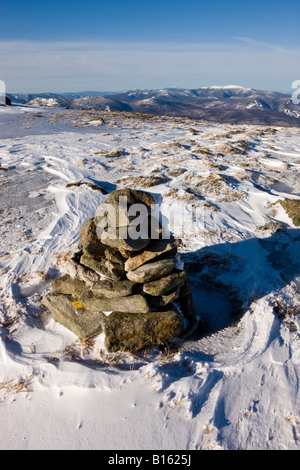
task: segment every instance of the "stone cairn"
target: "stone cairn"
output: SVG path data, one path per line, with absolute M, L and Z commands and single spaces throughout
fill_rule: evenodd
M 51 292 L 43 297 L 42 304 L 49 309 L 55 320 L 72 331 L 82 340 L 104 333 L 105 337 L 105 346 L 108 352 L 125 351 L 135 351 L 161 345 L 166 345 L 174 339 L 186 336 L 197 325 L 187 274 L 178 261 L 178 248 L 180 241 L 171 236 L 164 238 L 162 224 L 156 224 L 153 232 L 153 221 L 150 210 L 155 203 L 152 195 L 146 192 L 129 189 L 112 191 L 105 203 L 100 205 L 94 217 L 88 220 L 80 231 L 78 250 L 65 265 L 66 274 L 51 283 Z M 135 204 L 142 204 L 147 210 L 147 230 L 142 237 L 135 239 L 130 236 L 130 226 L 132 219 L 128 214 L 128 209 Z M 111 220 L 109 215 L 103 216 L 103 210 L 108 204 L 115 209 L 115 221 Z M 124 227 L 129 230 L 126 237 L 111 236 L 112 227 L 119 234 Z M 127 204 L 126 210 L 120 206 L 120 198 L 126 198 Z

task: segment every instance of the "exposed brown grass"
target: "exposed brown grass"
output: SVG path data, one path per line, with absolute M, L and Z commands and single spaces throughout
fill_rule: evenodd
M 128 154 L 123 150 L 113 150 L 106 154 L 107 157 L 113 157 L 115 158 L 125 156 Z
M 300 313 L 300 307 L 295 307 L 297 306 L 290 305 L 280 297 L 276 300 L 276 301 L 273 307 L 274 311 L 281 321 L 282 321 L 289 327 L 292 332 L 293 330 L 298 331 L 297 327 L 294 324 L 293 319 L 299 315 Z
M 20 315 L 18 314 L 14 314 L 16 315 L 11 315 L 5 318 L 0 325 L 0 328 L 9 328 L 17 324 L 20 318 Z
M 169 181 L 169 178 L 160 176 L 138 176 L 134 177 L 127 177 L 115 181 L 116 184 L 120 184 L 124 187 L 137 186 L 145 188 L 150 188 L 150 187 L 165 183 Z
M 257 230 L 263 232 L 267 231 L 271 231 L 273 233 L 282 228 L 283 226 L 283 224 L 277 221 L 270 221 L 261 226 L 259 226 L 258 225 Z
M 172 169 L 169 169 L 168 171 L 168 175 L 172 177 L 177 177 L 184 173 L 185 173 L 186 170 L 182 168 L 176 168 Z
M 30 374 L 30 375 L 24 378 L 14 379 L 16 380 L 10 380 L 6 382 L 0 383 L 0 390 L 4 391 L 6 393 L 25 393 L 34 391 L 30 388 L 31 382 L 33 378 L 33 374 Z
M 178 190 L 171 188 L 168 192 L 164 194 L 164 198 L 175 198 L 179 201 L 183 201 L 188 202 L 194 201 L 199 199 L 199 197 L 192 193 L 190 193 L 184 192 L 183 194 L 179 194 Z
M 300 200 L 288 199 L 283 200 L 279 201 L 281 205 L 292 220 L 294 225 L 296 226 L 300 226 Z
M 71 252 L 64 252 L 58 253 L 60 252 L 56 252 L 55 251 L 54 256 L 56 259 L 56 264 L 59 265 L 66 263 L 73 255 L 73 253 Z
M 61 360 L 67 360 L 71 362 L 78 362 L 87 365 L 102 368 L 110 368 L 115 367 L 121 370 L 132 370 L 153 360 L 148 355 L 149 350 L 139 351 L 132 351 L 109 353 L 95 345 L 95 338 L 91 337 L 83 340 L 78 338 L 75 343 L 69 344 L 62 350 L 56 352 L 54 355 L 47 358 L 49 362 L 58 362 Z
M 101 192 L 101 193 L 106 195 L 107 193 L 108 192 L 96 184 L 89 182 L 75 182 L 73 183 L 69 183 L 65 186 L 68 188 L 75 187 L 85 186 L 93 190 L 96 190 Z

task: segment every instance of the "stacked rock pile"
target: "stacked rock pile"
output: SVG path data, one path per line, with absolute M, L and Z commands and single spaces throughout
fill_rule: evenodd
M 92 337 L 103 332 L 105 336 L 105 346 L 108 352 L 121 351 L 132 351 L 167 344 L 175 338 L 186 335 L 194 326 L 196 322 L 187 274 L 178 264 L 178 247 L 181 242 L 170 236 L 165 238 L 162 226 L 151 216 L 151 208 L 155 203 L 152 195 L 143 191 L 126 189 L 113 191 L 108 197 L 105 203 L 100 205 L 94 217 L 88 220 L 80 231 L 78 250 L 65 265 L 66 274 L 51 283 L 51 292 L 43 297 L 42 304 L 48 308 L 55 319 L 82 339 Z M 143 227 L 138 238 L 135 234 L 137 227 L 129 209 L 137 203 L 139 208 L 145 209 L 139 225 Z M 125 229 L 127 234 L 124 238 L 120 235 Z M 126 201 L 126 206 L 120 204 L 121 199 Z M 105 209 L 113 208 L 113 214 Z

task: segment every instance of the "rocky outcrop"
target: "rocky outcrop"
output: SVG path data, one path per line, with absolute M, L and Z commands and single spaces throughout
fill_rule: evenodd
M 132 351 L 167 344 L 175 338 L 186 334 L 194 327 L 196 320 L 186 272 L 178 267 L 178 247 L 181 242 L 171 237 L 164 239 L 162 228 L 154 221 L 155 229 L 153 230 L 151 215 L 151 207 L 154 203 L 154 199 L 149 193 L 127 189 L 113 191 L 99 208 L 93 218 L 88 220 L 80 231 L 78 250 L 65 265 L 66 274 L 52 282 L 51 293 L 44 296 L 42 302 L 50 311 L 55 319 L 82 339 L 104 333 L 105 337 L 105 346 L 109 352 L 120 351 Z M 137 208 L 138 207 L 139 229 L 134 216 Z M 121 239 L 119 235 L 125 231 L 127 235 Z

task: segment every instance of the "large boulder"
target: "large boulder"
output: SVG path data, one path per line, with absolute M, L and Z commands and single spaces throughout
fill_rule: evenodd
M 134 351 L 159 345 L 166 345 L 177 336 L 181 335 L 184 329 L 184 323 L 183 316 L 174 309 L 163 311 L 155 311 L 143 314 L 138 314 L 122 313 L 116 312 L 109 315 L 103 325 L 105 336 L 105 347 L 109 352 L 122 351 Z
M 54 319 L 65 327 L 71 331 L 81 339 L 85 339 L 100 334 L 103 330 L 103 322 L 105 319 L 105 314 L 100 311 L 92 312 L 89 310 L 84 308 L 82 304 L 78 301 L 74 301 L 73 296 L 62 294 L 49 294 L 44 296 L 41 302 L 52 314 Z
M 72 278 L 67 273 L 65 275 L 53 281 L 51 285 L 51 292 L 54 294 L 65 294 L 70 295 L 74 298 L 77 299 L 81 298 L 85 296 L 91 295 L 90 290 L 86 283 L 80 279 L 76 278 Z

